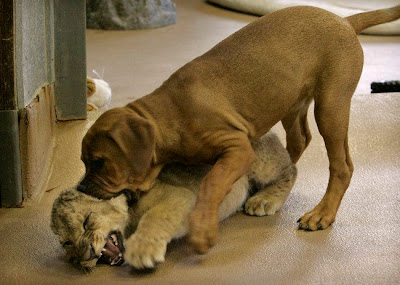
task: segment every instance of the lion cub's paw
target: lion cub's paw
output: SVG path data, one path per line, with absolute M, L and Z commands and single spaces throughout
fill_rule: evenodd
M 154 238 L 142 237 L 136 234 L 134 234 L 127 240 L 126 244 L 124 256 L 125 261 L 137 269 L 154 268 L 158 263 L 162 263 L 165 261 L 165 257 L 167 246 L 167 241 L 163 240 L 156 237 Z
M 265 195 L 259 196 L 255 195 L 255 196 L 249 198 L 245 204 L 245 212 L 250 215 L 255 216 L 259 216 L 272 215 L 279 211 L 285 201 L 285 197 L 278 197 L 269 195 Z

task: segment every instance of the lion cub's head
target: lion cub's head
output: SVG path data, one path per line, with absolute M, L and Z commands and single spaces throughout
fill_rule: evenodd
M 51 219 L 51 227 L 54 233 L 58 235 L 61 244 L 66 251 L 68 260 L 85 268 L 93 268 L 99 260 L 112 265 L 123 264 L 123 234 L 127 226 L 129 217 L 127 200 L 124 194 L 109 200 L 100 200 L 80 192 L 74 189 L 68 189 L 60 194 L 53 204 Z

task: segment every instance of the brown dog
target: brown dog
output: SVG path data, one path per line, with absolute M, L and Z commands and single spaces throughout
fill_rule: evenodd
M 123 191 L 145 191 L 149 189 L 164 164 L 175 161 L 187 163 L 213 163 L 213 168 L 203 180 L 195 209 L 191 215 L 190 240 L 197 251 L 204 252 L 215 243 L 218 224 L 217 207 L 229 191 L 233 183 L 246 172 L 254 157 L 250 141 L 257 139 L 281 120 L 287 134 L 287 147 L 293 162 L 297 162 L 312 138 L 307 121 L 307 113 L 310 102 L 315 99 L 315 116 L 319 130 L 325 142 L 330 164 L 330 180 L 325 195 L 319 204 L 299 220 L 299 228 L 309 230 L 325 229 L 334 221 L 341 200 L 350 182 L 353 167 L 348 148 L 348 128 L 351 97 L 357 85 L 363 67 L 363 53 L 356 35 L 367 27 L 400 18 L 400 7 L 358 14 L 344 19 L 322 9 L 310 7 L 296 7 L 284 9 L 260 18 L 229 37 L 204 54 L 184 66 L 176 72 L 160 87 L 150 94 L 124 107 L 114 109 L 104 113 L 89 130 L 82 142 L 82 159 L 86 166 L 86 175 L 79 187 L 80 190 L 100 198 L 109 198 Z

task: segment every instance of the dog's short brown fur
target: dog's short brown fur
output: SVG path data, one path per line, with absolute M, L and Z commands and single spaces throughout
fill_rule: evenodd
M 86 175 L 80 187 L 82 191 L 101 198 L 109 198 L 123 191 L 148 190 L 164 164 L 168 162 L 177 161 L 188 163 L 210 163 L 215 164 L 203 180 L 195 209 L 191 214 L 190 239 L 197 252 L 206 252 L 215 242 L 218 223 L 217 207 L 229 191 L 233 183 L 246 172 L 254 157 L 250 142 L 265 134 L 272 126 L 281 120 L 287 134 L 287 148 L 293 162 L 297 162 L 312 138 L 306 118 L 309 105 L 315 99 L 315 116 L 319 130 L 325 141 L 330 165 L 330 177 L 326 193 L 318 205 L 299 220 L 299 228 L 309 230 L 325 229 L 334 221 L 341 200 L 350 182 L 353 167 L 348 148 L 348 128 L 351 97 L 357 85 L 363 67 L 363 53 L 356 34 L 370 26 L 394 20 L 400 17 L 400 5 L 394 8 L 355 15 L 344 19 L 322 9 L 310 7 L 292 7 L 267 15 L 248 25 L 223 41 L 206 53 L 190 62 L 177 71 L 154 92 L 124 107 L 114 109 L 104 113 L 89 130 L 82 143 L 82 158 L 86 166 Z

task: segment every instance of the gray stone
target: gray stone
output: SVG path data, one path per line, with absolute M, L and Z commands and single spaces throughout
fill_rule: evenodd
M 86 0 L 86 8 L 87 28 L 92 29 L 119 30 L 128 30 L 154 28 L 174 24 L 176 21 L 176 7 L 173 0 Z

